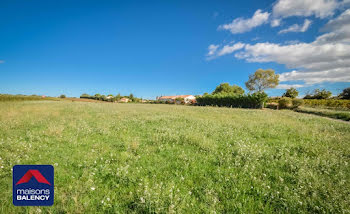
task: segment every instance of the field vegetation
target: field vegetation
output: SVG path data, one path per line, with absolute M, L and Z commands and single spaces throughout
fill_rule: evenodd
M 0 102 L 9 101 L 24 101 L 47 100 L 57 100 L 59 99 L 54 97 L 50 97 L 35 95 L 16 95 L 4 94 L 0 94 Z
M 0 213 L 175 213 L 275 213 L 350 213 L 350 125 L 344 122 L 286 110 L 277 111 L 273 110 L 240 109 L 174 105 L 125 104 L 37 101 L 30 102 L 0 102 Z M 12 202 L 12 167 L 16 164 L 52 164 L 55 168 L 55 204 L 51 207 L 13 207 Z

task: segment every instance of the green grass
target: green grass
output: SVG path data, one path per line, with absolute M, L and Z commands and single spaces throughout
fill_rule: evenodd
M 346 110 L 338 110 L 332 109 L 316 108 L 304 107 L 300 107 L 294 110 L 298 112 L 312 114 L 322 116 L 336 119 L 340 119 L 346 121 L 350 121 L 350 111 Z
M 0 102 L 0 213 L 33 213 L 37 212 L 62 213 L 197 213 L 278 213 L 350 213 L 350 127 L 348 123 L 286 110 L 256 110 L 168 105 L 93 103 L 38 101 L 29 102 Z M 55 168 L 55 204 L 51 207 L 13 207 L 12 202 L 12 175 L 11 168 L 16 164 L 52 164 Z

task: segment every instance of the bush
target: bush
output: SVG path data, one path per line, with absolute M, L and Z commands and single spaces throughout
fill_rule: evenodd
M 346 99 L 350 100 L 350 87 L 347 88 L 346 87 L 340 95 L 339 95 L 341 99 Z
M 291 107 L 292 101 L 292 99 L 288 97 L 284 97 L 282 98 L 278 101 L 279 107 L 279 109 L 285 109 Z
M 303 101 L 306 106 L 315 107 L 322 107 L 331 108 L 346 109 L 350 109 L 350 100 L 331 99 L 323 99 L 319 100 L 315 99 L 307 99 Z
M 255 93 L 246 95 L 228 95 L 222 94 L 210 95 L 198 96 L 196 97 L 196 101 L 199 106 L 212 106 L 227 107 L 248 108 L 262 108 L 267 99 L 267 94 L 263 92 L 257 92 L 259 93 Z
M 303 98 L 306 99 L 327 99 L 331 97 L 332 95 L 332 93 L 331 92 L 324 89 L 323 90 L 317 89 L 315 89 L 313 93 L 314 94 L 308 94 Z
M 62 94 L 61 96 L 60 94 L 60 98 L 66 98 L 66 95 Z
M 304 103 L 302 99 L 293 99 L 292 102 L 292 108 L 296 109 L 297 108 L 300 106 L 302 106 Z
M 297 97 L 299 93 L 295 88 L 289 88 L 291 89 L 287 89 L 286 92 L 281 96 L 286 97 L 288 97 L 293 98 L 293 99 Z

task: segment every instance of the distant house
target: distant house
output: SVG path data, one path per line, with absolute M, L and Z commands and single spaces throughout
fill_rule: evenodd
M 112 96 L 107 96 L 106 99 L 112 99 L 114 97 Z
M 130 102 L 128 101 L 131 99 L 128 98 L 122 98 L 118 101 L 124 103 Z
M 158 101 L 168 102 L 171 103 L 175 103 L 177 98 L 181 98 L 183 99 L 185 104 L 192 103 L 190 102 L 195 102 L 196 100 L 196 98 L 192 95 L 177 95 L 175 96 L 162 96 L 157 98 Z

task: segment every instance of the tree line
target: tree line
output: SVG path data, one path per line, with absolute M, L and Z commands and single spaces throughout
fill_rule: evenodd
M 245 93 L 244 89 L 237 85 L 231 85 L 228 83 L 223 83 L 217 86 L 211 94 L 205 93 L 201 96 L 197 96 L 197 105 L 206 105 L 223 106 L 232 107 L 255 108 L 261 108 L 267 100 L 267 95 L 264 91 L 270 88 L 275 88 L 279 83 L 279 75 L 274 73 L 276 72 L 271 69 L 258 69 L 254 74 L 250 75 L 248 81 L 244 83 L 246 87 L 249 91 L 249 93 Z M 282 97 L 288 98 L 292 99 L 290 100 L 282 99 L 279 103 L 288 105 L 290 104 L 296 107 L 302 104 L 303 102 L 297 99 L 299 92 L 293 87 L 286 90 Z M 303 99 L 327 99 L 331 98 L 332 93 L 324 89 L 316 89 L 312 92 L 307 94 Z M 350 99 L 350 87 L 345 89 L 337 97 L 332 97 L 334 99 Z
M 131 94 L 127 96 L 123 96 L 119 93 L 116 95 L 115 96 L 111 94 L 107 95 L 103 95 L 99 94 L 91 95 L 85 93 L 81 95 L 80 98 L 89 99 L 104 101 L 109 102 L 119 102 L 122 98 L 126 98 L 131 102 L 140 102 L 145 101 L 141 98 L 139 98 L 135 97 L 131 92 Z

